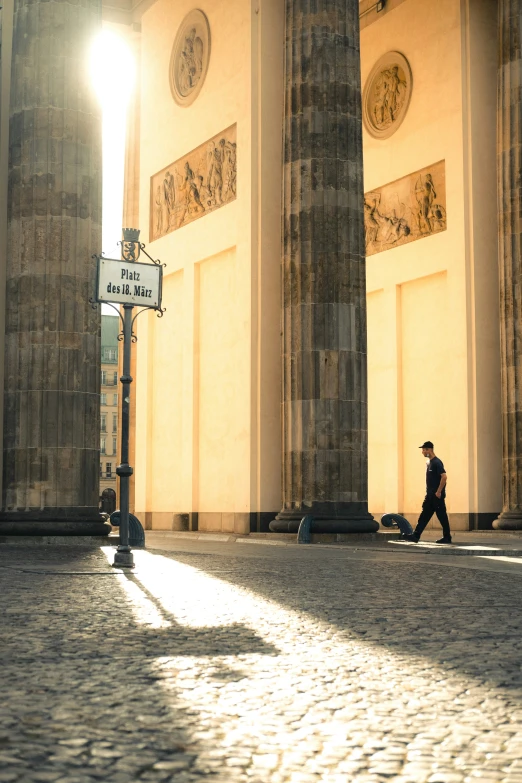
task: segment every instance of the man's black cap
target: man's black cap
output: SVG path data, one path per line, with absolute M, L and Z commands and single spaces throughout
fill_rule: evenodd
M 433 449 L 434 447 L 434 446 L 433 442 L 429 441 L 425 441 L 419 448 L 424 449 Z

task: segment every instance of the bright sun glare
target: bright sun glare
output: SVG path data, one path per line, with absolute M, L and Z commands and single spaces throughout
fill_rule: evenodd
M 135 75 L 135 64 L 133 55 L 124 39 L 111 30 L 105 28 L 94 41 L 91 53 L 91 70 L 94 87 L 105 112 L 125 111 L 134 87 Z
M 104 29 L 95 40 L 91 50 L 90 67 L 92 82 L 102 108 L 103 116 L 103 205 L 102 228 L 102 249 L 108 257 L 119 257 L 119 249 L 117 243 L 121 238 L 123 205 L 125 145 L 127 110 L 134 87 L 136 75 L 136 68 L 133 54 L 125 39 L 109 29 Z

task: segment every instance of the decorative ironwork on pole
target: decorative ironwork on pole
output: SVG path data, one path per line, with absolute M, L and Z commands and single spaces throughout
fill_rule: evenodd
M 130 568 L 134 567 L 134 560 L 129 541 L 129 481 L 134 469 L 129 464 L 130 402 L 130 385 L 134 379 L 130 376 L 131 354 L 131 344 L 138 341 L 133 329 L 134 323 L 139 314 L 147 310 L 157 310 L 157 317 L 162 317 L 165 311 L 161 306 L 163 269 L 166 265 L 157 260 L 153 259 L 145 249 L 145 245 L 139 241 L 140 230 L 133 228 L 122 228 L 121 259 L 106 258 L 103 254 L 93 256 L 97 261 L 96 296 L 89 300 L 94 308 L 101 302 L 114 308 L 121 320 L 122 330 L 117 339 L 123 342 L 123 373 L 120 379 L 122 386 L 121 453 L 121 464 L 115 469 L 120 481 L 120 541 L 114 558 L 113 567 Z M 142 254 L 148 257 L 149 262 L 139 261 Z M 134 307 L 140 307 L 137 313 L 133 314 Z

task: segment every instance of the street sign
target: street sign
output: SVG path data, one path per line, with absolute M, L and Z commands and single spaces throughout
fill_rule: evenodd
M 115 553 L 113 566 L 120 568 L 134 568 L 134 560 L 130 545 L 129 532 L 130 517 L 129 512 L 129 481 L 134 472 L 129 463 L 130 406 L 130 385 L 133 379 L 130 374 L 131 362 L 131 344 L 138 340 L 133 328 L 138 315 L 149 310 L 156 310 L 157 317 L 162 317 L 166 309 L 161 307 L 163 264 L 158 260 L 154 260 L 145 249 L 145 245 L 139 241 L 140 230 L 133 228 L 122 228 L 123 239 L 120 243 L 122 250 L 122 259 L 118 260 L 96 255 L 97 263 L 97 275 L 95 297 L 88 300 L 96 308 L 98 303 L 105 303 L 116 311 L 121 321 L 123 329 L 117 339 L 123 339 L 123 372 L 120 378 L 122 385 L 121 425 L 121 464 L 117 466 L 116 473 L 120 481 L 120 542 Z M 152 264 L 137 261 L 142 253 L 149 258 Z M 134 315 L 134 307 L 141 308 Z M 118 303 L 124 307 L 118 308 Z
M 105 302 L 148 307 L 156 309 L 161 309 L 162 281 L 162 265 L 127 261 L 102 257 L 98 257 L 98 264 L 96 298 L 98 302 Z

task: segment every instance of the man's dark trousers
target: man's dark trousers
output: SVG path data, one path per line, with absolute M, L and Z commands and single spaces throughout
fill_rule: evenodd
M 450 526 L 444 498 L 439 498 L 433 493 L 428 493 L 425 497 L 422 507 L 422 511 L 420 515 L 414 533 L 420 537 L 433 515 L 435 513 L 442 527 L 444 537 L 451 537 Z

